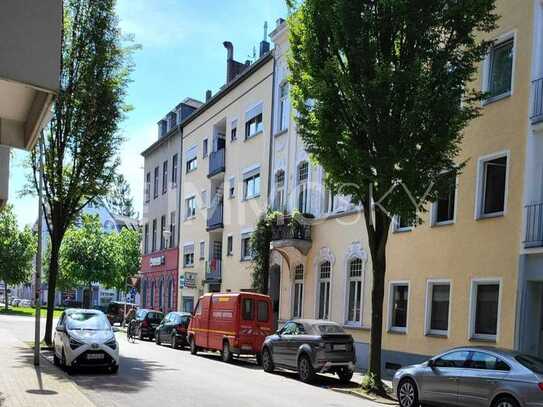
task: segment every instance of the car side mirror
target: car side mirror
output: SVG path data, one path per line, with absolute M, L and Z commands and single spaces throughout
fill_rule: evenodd
M 57 332 L 61 332 L 66 333 L 66 328 L 63 326 L 57 326 L 56 330 Z
M 119 328 L 114 326 L 112 326 L 112 330 L 114 333 L 119 332 Z
M 430 359 L 427 363 L 428 367 L 433 368 L 435 367 L 435 361 L 434 359 Z

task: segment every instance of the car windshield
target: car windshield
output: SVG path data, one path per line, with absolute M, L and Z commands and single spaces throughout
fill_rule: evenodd
M 321 324 L 316 326 L 316 328 L 320 333 L 321 335 L 330 334 L 338 334 L 343 333 L 345 332 L 341 326 L 333 324 Z
M 111 328 L 110 324 L 103 314 L 98 313 L 84 312 L 76 312 L 67 314 L 67 329 L 72 330 L 110 330 Z
M 533 372 L 539 374 L 543 374 L 543 359 L 533 356 L 524 354 L 520 354 L 514 357 L 516 360 L 525 367 L 529 369 Z
M 164 318 L 164 314 L 159 312 L 149 312 L 147 315 L 147 319 L 154 322 L 160 322 Z

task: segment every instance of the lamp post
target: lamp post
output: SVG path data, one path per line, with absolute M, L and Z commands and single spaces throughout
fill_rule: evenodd
M 36 259 L 36 266 L 34 286 L 35 325 L 34 352 L 34 365 L 39 366 L 40 362 L 40 329 L 41 307 L 41 282 L 42 260 L 42 233 L 43 211 L 43 196 L 42 192 L 43 186 L 43 129 L 40 133 L 38 142 L 39 146 L 39 175 L 38 198 L 38 202 L 39 206 L 38 211 L 38 222 L 37 229 L 38 237 Z

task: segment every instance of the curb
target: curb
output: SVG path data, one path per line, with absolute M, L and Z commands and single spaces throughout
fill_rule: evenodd
M 331 388 L 331 390 L 342 394 L 348 394 L 356 397 L 374 402 L 382 405 L 386 405 L 397 406 L 398 404 L 397 402 L 390 400 L 384 400 L 361 393 L 354 390 L 349 389 L 335 388 Z

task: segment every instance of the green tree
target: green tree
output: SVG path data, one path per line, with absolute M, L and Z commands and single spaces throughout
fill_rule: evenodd
M 115 288 L 120 291 L 126 292 L 127 286 L 127 280 L 131 277 L 135 277 L 139 272 L 141 255 L 140 251 L 141 239 L 141 235 L 139 231 L 124 228 L 118 233 L 111 234 L 111 237 L 115 242 L 117 257 L 117 263 L 114 277 L 110 283 L 110 287 Z
M 11 205 L 7 205 L 0 210 L 0 280 L 4 281 L 5 303 L 5 309 L 8 310 L 8 286 L 18 284 L 27 281 L 32 271 L 32 263 L 36 250 L 36 240 L 31 230 L 27 227 L 19 231 L 16 219 Z
M 371 333 L 369 371 L 373 391 L 382 391 L 381 374 L 381 353 L 386 250 L 392 214 L 418 222 L 422 220 L 416 215 L 424 210 L 426 204 L 436 198 L 436 189 L 430 187 L 440 181 L 439 175 L 446 171 L 456 171 L 463 166 L 457 160 L 461 145 L 463 129 L 479 114 L 478 107 L 483 95 L 471 85 L 477 66 L 487 51 L 489 43 L 481 40 L 480 34 L 494 29 L 496 21 L 494 0 L 387 0 L 365 1 L 339 0 L 307 0 L 302 3 L 289 1 L 292 12 L 288 20 L 291 52 L 289 60 L 291 91 L 294 106 L 299 114 L 297 120 L 299 132 L 308 150 L 326 171 L 328 185 L 362 204 L 373 270 Z
M 120 174 L 115 176 L 111 189 L 105 198 L 105 202 L 108 209 L 115 214 L 133 218 L 135 215 L 133 201 L 131 194 L 130 186 L 122 174 Z
M 54 106 L 52 119 L 44 131 L 44 210 L 47 226 L 51 239 L 51 248 L 48 278 L 48 303 L 45 340 L 49 345 L 52 341 L 52 330 L 54 298 L 58 273 L 60 248 L 67 230 L 86 203 L 98 196 L 105 196 L 113 180 L 118 162 L 116 156 L 122 139 L 119 134 L 119 124 L 128 108 L 124 101 L 130 73 L 133 67 L 130 56 L 134 48 L 123 41 L 115 12 L 115 0 L 64 0 L 64 17 L 61 41 L 61 59 L 60 90 Z M 32 189 L 37 190 L 38 155 L 35 150 L 30 158 L 33 171 Z

